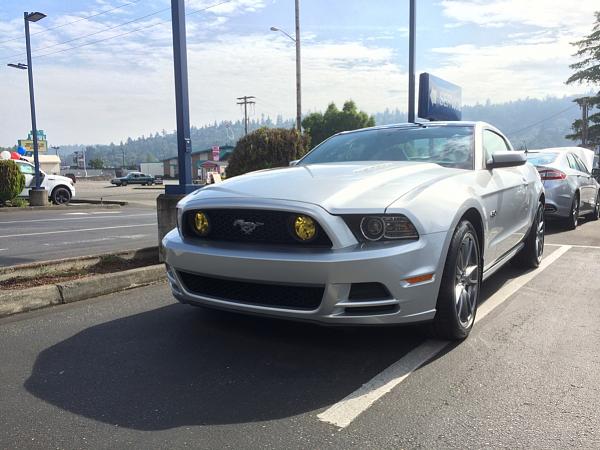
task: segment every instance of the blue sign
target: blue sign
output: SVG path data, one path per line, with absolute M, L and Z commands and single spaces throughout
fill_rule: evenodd
M 420 118 L 435 121 L 459 121 L 462 117 L 462 90 L 460 86 L 451 83 L 427 73 L 421 73 L 419 80 L 419 93 L 418 116 Z

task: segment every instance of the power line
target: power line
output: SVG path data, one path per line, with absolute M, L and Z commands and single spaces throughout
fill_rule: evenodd
M 506 133 L 507 135 L 516 134 L 531 128 L 544 122 L 560 115 L 572 109 L 578 105 L 572 105 L 567 108 L 556 113 L 543 119 L 517 130 L 508 132 Z
M 87 16 L 81 17 L 76 20 L 63 24 L 47 28 L 31 34 L 29 35 L 32 36 L 43 33 L 70 25 L 79 22 L 83 20 L 87 20 L 107 13 L 116 10 L 132 5 L 139 3 L 142 0 L 132 0 L 131 2 L 106 10 Z M 22 39 L 22 36 L 9 39 L 0 42 L 0 44 Z
M 157 26 L 167 24 L 171 21 L 161 21 L 156 23 L 155 23 L 142 27 L 122 33 L 93 41 L 84 43 L 83 44 L 39 55 L 35 55 L 37 59 L 60 53 L 99 43 L 134 33 L 139 31 Z M 186 16 L 190 16 L 207 10 L 224 4 L 232 2 L 234 0 L 225 0 L 218 3 L 196 10 L 186 14 Z
M 36 52 L 40 52 L 40 51 L 66 44 L 89 37 L 103 33 L 129 24 L 134 23 L 152 16 L 159 14 L 168 10 L 170 10 L 170 6 L 145 15 L 104 29 L 91 33 L 73 38 L 69 40 L 61 42 L 37 49 L 36 48 Z M 18 57 L 23 55 L 25 53 L 21 53 L 8 56 L 4 58 L 10 59 Z

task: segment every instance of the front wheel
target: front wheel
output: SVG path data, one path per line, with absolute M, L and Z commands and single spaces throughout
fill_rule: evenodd
M 544 248 L 545 232 L 545 227 L 544 204 L 540 202 L 537 209 L 535 219 L 525 240 L 525 245 L 515 257 L 514 257 L 512 262 L 518 267 L 526 269 L 537 268 L 541 262 Z
M 51 196 L 52 202 L 57 205 L 61 205 L 69 203 L 71 199 L 71 192 L 65 187 L 61 187 L 59 186 L 52 191 Z
M 124 181 L 119 185 L 124 187 L 127 186 L 127 182 L 125 181 Z
M 481 265 L 480 246 L 475 229 L 469 221 L 463 220 L 459 224 L 454 232 L 446 260 L 437 301 L 436 314 L 433 324 L 434 334 L 439 338 L 455 340 L 462 340 L 468 336 L 474 324 L 480 290 L 482 269 Z

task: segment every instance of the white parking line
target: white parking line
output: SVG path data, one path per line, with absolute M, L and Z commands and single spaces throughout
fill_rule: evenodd
M 410 376 L 413 372 L 437 354 L 448 345 L 449 341 L 427 340 L 349 395 L 323 412 L 317 415 L 318 419 L 341 428 L 347 427 L 350 423 L 371 406 L 379 399 Z M 503 303 L 528 282 L 540 273 L 572 247 L 565 245 L 544 258 L 538 269 L 517 277 L 485 301 L 478 309 L 475 323 L 480 321 L 497 307 Z
M 600 249 L 600 246 L 577 245 L 575 244 L 569 244 L 568 245 L 569 247 L 578 248 L 583 248 L 596 249 Z M 557 244 L 545 243 L 545 246 L 549 246 L 562 247 L 566 245 L 568 244 L 565 244 Z
M 114 229 L 129 228 L 150 226 L 157 227 L 156 223 L 149 224 L 144 224 L 128 225 L 107 227 L 103 227 L 84 229 L 80 229 L 64 230 L 44 232 L 28 233 L 20 234 L 6 235 L 0 236 L 0 238 L 19 237 L 54 234 L 71 233 L 89 231 L 94 231 Z

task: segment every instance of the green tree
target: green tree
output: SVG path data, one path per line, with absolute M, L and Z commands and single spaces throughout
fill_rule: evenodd
M 237 144 L 229 160 L 227 171 L 227 177 L 240 175 L 252 171 L 270 168 L 288 166 L 290 161 L 298 159 L 305 155 L 310 148 L 310 137 L 305 134 L 300 134 L 296 129 L 266 128 L 261 128 L 240 139 Z
M 99 158 L 94 158 L 96 159 L 92 159 L 89 164 L 92 169 L 102 169 L 104 168 L 104 164 L 103 160 Z
M 329 137 L 339 132 L 374 126 L 375 122 L 374 117 L 369 115 L 363 111 L 358 111 L 356 104 L 351 100 L 345 102 L 341 111 L 337 107 L 333 102 L 329 104 L 324 114 L 320 113 L 313 113 L 304 118 L 302 122 L 302 126 L 310 135 L 312 144 L 316 146 Z
M 0 160 L 0 205 L 3 205 L 7 201 L 12 201 L 22 192 L 25 187 L 25 178 L 19 169 L 17 164 L 12 160 Z
M 600 85 L 600 11 L 595 13 L 596 20 L 591 33 L 581 40 L 573 43 L 579 50 L 573 55 L 580 60 L 569 67 L 576 72 L 567 80 L 567 84 L 578 83 L 585 83 L 593 85 Z M 584 129 L 587 128 L 587 137 L 586 144 L 593 146 L 600 145 L 600 106 L 600 92 L 595 95 L 582 97 L 574 100 L 582 107 L 587 103 L 588 109 L 588 124 L 584 123 L 583 119 L 579 119 L 573 122 L 572 127 L 573 133 L 566 136 L 569 139 L 582 141 Z

